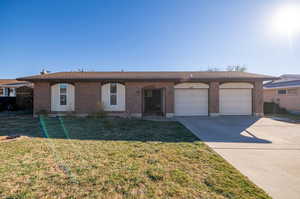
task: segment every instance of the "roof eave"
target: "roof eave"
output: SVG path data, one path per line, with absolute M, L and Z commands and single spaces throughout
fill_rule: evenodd
M 264 85 L 263 89 L 269 90 L 273 89 L 277 89 L 292 88 L 300 88 L 300 85 L 293 85 L 289 86 L 283 86 L 269 87 L 265 87 Z
M 41 79 L 35 78 L 18 78 L 16 79 L 20 81 L 39 82 L 53 82 L 60 81 L 58 82 L 67 81 L 258 81 L 256 80 L 264 81 L 277 80 L 281 78 L 273 77 L 257 77 L 249 78 L 251 77 L 241 78 L 242 77 L 236 78 L 232 78 L 227 78 L 178 78 L 154 78 L 156 79 L 150 78 L 100 78 L 51 78 L 39 78 Z

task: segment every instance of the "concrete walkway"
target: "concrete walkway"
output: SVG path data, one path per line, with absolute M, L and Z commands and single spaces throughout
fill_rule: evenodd
M 265 190 L 271 196 L 276 199 L 300 199 L 300 124 L 295 124 L 277 121 L 267 118 L 261 118 L 234 116 L 218 117 L 213 118 L 203 117 L 181 117 L 176 119 L 183 124 L 208 145 L 256 184 Z

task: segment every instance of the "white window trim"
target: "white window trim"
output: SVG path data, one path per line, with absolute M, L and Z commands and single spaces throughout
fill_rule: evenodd
M 9 93 L 6 91 L 10 88 L 4 88 L 4 95 L 5 97 L 9 97 Z
M 123 84 L 115 82 L 113 82 L 109 83 L 108 83 L 101 85 L 101 98 L 103 105 L 105 111 L 113 112 L 116 111 L 125 111 L 126 109 L 126 102 L 125 104 L 126 98 L 126 88 Z M 116 96 L 117 96 L 116 105 L 111 105 L 110 102 L 111 98 L 110 85 L 111 83 L 115 83 L 116 83 L 117 87 Z
M 10 97 L 16 97 L 16 90 L 17 89 L 13 88 L 12 89 L 13 96 Z
M 0 96 L 3 97 L 16 97 L 16 89 L 14 88 L 6 87 L 2 87 L 1 89 L 3 92 L 2 96 L 1 94 Z M 9 95 L 6 91 L 7 89 L 10 90 L 12 91 L 9 91 Z

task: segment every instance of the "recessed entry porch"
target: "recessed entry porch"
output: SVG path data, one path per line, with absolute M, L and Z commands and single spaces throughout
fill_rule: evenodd
M 164 93 L 165 93 L 163 88 L 146 88 L 144 89 L 143 90 L 143 96 L 142 94 L 143 101 L 142 105 L 143 111 L 143 116 L 149 116 L 153 115 L 156 116 L 164 116 L 165 114 L 165 105 L 164 101 L 165 97 Z

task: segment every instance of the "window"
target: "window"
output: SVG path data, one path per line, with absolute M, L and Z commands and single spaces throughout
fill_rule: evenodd
M 60 84 L 60 105 L 67 105 L 67 84 Z
M 110 86 L 110 105 L 117 105 L 117 84 L 115 83 L 111 83 Z
M 152 90 L 146 90 L 145 95 L 145 97 L 147 97 L 151 98 L 152 96 Z
M 286 95 L 287 94 L 287 90 L 283 89 L 279 89 L 281 90 L 278 90 L 278 95 Z
M 7 96 L 5 97 L 9 96 L 10 92 L 10 89 L 8 88 L 4 88 L 4 96 Z
M 9 96 L 11 97 L 15 97 L 16 95 L 16 89 L 14 88 L 9 88 Z
M 14 88 L 0 88 L 0 96 L 11 97 L 16 97 L 16 89 Z
M 287 91 L 288 95 L 296 95 L 297 93 L 297 89 L 288 89 Z

